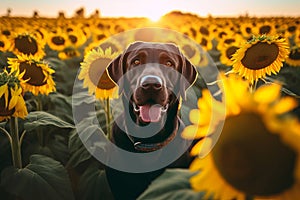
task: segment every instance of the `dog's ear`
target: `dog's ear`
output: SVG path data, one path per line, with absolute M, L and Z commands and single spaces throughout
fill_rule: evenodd
M 121 94 L 124 90 L 124 79 L 123 75 L 125 74 L 126 70 L 126 62 L 125 64 L 128 55 L 130 52 L 135 50 L 139 45 L 143 44 L 143 42 L 138 42 L 140 41 L 132 43 L 131 43 L 122 54 L 121 54 L 112 61 L 111 62 L 106 69 L 107 73 L 110 78 L 115 84 L 119 86 L 119 94 Z
M 121 54 L 113 60 L 111 62 L 106 69 L 107 73 L 110 78 L 115 84 L 119 86 L 119 94 L 122 93 L 123 89 L 123 84 L 121 82 L 123 81 L 119 81 L 123 75 L 124 74 L 123 69 L 123 54 Z
M 118 84 L 119 79 L 122 77 L 123 73 L 122 58 L 122 54 L 120 54 L 120 55 L 110 62 L 110 63 L 106 69 L 108 74 L 112 81 L 116 84 Z
M 186 100 L 186 90 L 193 85 L 196 80 L 198 75 L 197 71 L 195 67 L 186 57 L 182 55 L 182 59 L 183 61 L 181 73 L 183 76 L 180 81 L 180 93 L 183 99 Z

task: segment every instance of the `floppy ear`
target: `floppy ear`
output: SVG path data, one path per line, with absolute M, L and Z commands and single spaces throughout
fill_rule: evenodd
M 136 47 L 142 44 L 144 42 L 133 42 L 135 43 L 131 43 L 124 52 L 117 57 L 110 63 L 106 69 L 107 73 L 110 78 L 115 84 L 119 86 L 119 94 L 121 94 L 125 88 L 124 87 L 124 78 L 122 78 L 125 72 L 126 72 L 125 63 L 124 63 L 126 60 L 129 52 L 133 51 Z
M 119 82 L 119 81 L 123 75 L 123 54 L 121 54 L 112 61 L 111 62 L 106 69 L 107 73 L 110 78 L 115 84 L 119 86 L 119 94 L 122 93 L 123 87 L 123 83 Z
M 183 61 L 181 75 L 182 73 L 183 77 L 181 77 L 180 84 L 180 93 L 183 99 L 186 100 L 186 90 L 193 85 L 196 80 L 198 75 L 197 71 L 195 67 L 186 57 L 182 55 Z

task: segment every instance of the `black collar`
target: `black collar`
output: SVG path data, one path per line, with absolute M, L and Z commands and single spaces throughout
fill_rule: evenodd
M 164 140 L 164 141 L 156 143 L 143 143 L 139 141 L 135 140 L 137 139 L 131 136 L 131 135 L 126 132 L 127 136 L 132 143 L 133 143 L 135 150 L 142 152 L 150 152 L 158 150 L 162 148 L 171 142 L 175 137 L 176 136 L 180 125 L 182 125 L 182 124 L 181 120 L 178 119 L 173 131 L 169 136 L 169 137 Z M 182 128 L 181 126 L 180 128 Z

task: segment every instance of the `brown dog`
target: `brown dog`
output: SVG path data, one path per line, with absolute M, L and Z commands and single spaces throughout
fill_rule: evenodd
M 182 54 L 176 45 L 165 43 L 159 43 L 137 42 L 132 44 L 108 66 L 107 71 L 112 80 L 119 85 L 119 92 L 122 96 L 124 111 L 116 120 L 113 126 L 112 138 L 112 142 L 122 149 L 130 152 L 147 153 L 156 151 L 165 147 L 171 142 L 176 142 L 175 152 L 180 152 L 178 149 L 186 148 L 187 142 L 180 137 L 180 133 L 184 127 L 183 122 L 178 118 L 179 100 L 180 96 L 185 100 L 185 92 L 195 81 L 197 76 L 197 72 L 195 68 Z M 153 180 L 163 172 L 165 168 L 143 173 L 130 173 L 120 171 L 107 167 L 106 172 L 111 189 L 116 199 L 136 199 L 148 186 Z M 190 161 L 187 153 L 182 155 L 178 155 L 178 159 L 169 166 L 176 167 L 188 167 Z M 159 154 L 154 162 L 160 162 L 166 159 L 170 155 L 164 154 Z M 151 123 L 150 129 L 145 128 Z

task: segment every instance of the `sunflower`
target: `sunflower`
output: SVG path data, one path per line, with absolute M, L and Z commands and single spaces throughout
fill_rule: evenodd
M 220 62 L 225 65 L 227 66 L 231 66 L 233 65 L 232 56 L 240 47 L 240 45 L 239 44 L 235 42 L 236 43 L 227 44 L 229 45 L 224 45 L 220 51 L 221 55 L 220 58 Z
M 237 34 L 233 34 L 231 35 L 226 35 L 220 39 L 219 38 L 218 43 L 216 48 L 220 51 L 223 50 L 224 46 L 226 48 L 227 46 L 232 44 L 234 43 L 239 46 L 240 46 L 241 43 L 245 41 L 241 35 Z
M 65 32 L 60 29 L 57 29 L 54 31 L 49 32 L 49 34 L 47 38 L 47 43 L 49 47 L 53 50 L 60 51 L 64 49 L 71 44 L 70 43 L 68 36 Z
M 298 31 L 295 33 L 294 41 L 296 46 L 300 46 L 300 30 L 296 30 Z
M 16 34 L 16 36 L 11 39 L 12 47 L 12 52 L 17 55 L 19 54 L 23 54 L 27 56 L 31 55 L 36 57 L 37 58 L 43 58 L 45 54 L 44 49 L 45 43 L 43 40 L 39 39 L 36 38 L 33 34 L 27 33 L 18 33 L 20 34 Z
M 246 23 L 241 23 L 240 30 L 243 37 L 247 39 L 252 37 L 253 34 L 254 36 L 254 32 L 255 26 L 254 28 L 253 23 L 249 22 L 244 22 Z
M 86 37 L 81 29 L 77 29 L 72 31 L 67 32 L 67 35 L 71 45 L 75 47 L 76 48 L 80 47 L 82 45 L 86 42 L 87 38 Z
M 56 91 L 55 84 L 55 83 L 52 78 L 52 74 L 54 73 L 54 70 L 50 68 L 47 64 L 32 56 L 21 55 L 17 55 L 17 58 L 8 58 L 8 62 L 9 66 L 8 66 L 13 72 L 16 71 L 17 75 L 19 75 L 21 81 L 21 85 L 24 89 L 25 92 L 28 91 L 32 93 L 32 94 L 36 96 L 39 94 L 47 95 L 52 92 Z
M 272 73 L 277 74 L 280 70 L 286 57 L 288 56 L 289 52 L 289 47 L 284 38 L 262 35 L 254 38 L 243 45 L 232 56 L 233 63 L 233 67 L 232 71 L 235 72 L 249 80 L 252 83 L 257 80 L 266 77 L 266 75 L 271 75 Z
M 211 39 L 205 36 L 201 36 L 197 38 L 197 42 L 201 45 L 201 47 L 207 51 L 211 50 L 213 47 L 213 45 Z
M 22 89 L 20 85 L 20 81 L 19 81 L 17 76 L 15 76 L 15 73 L 9 73 L 6 71 L 4 71 L 0 73 L 0 121 L 2 121 L 8 119 L 13 116 L 14 117 L 26 118 L 27 114 L 28 114 L 24 99 L 23 98 L 22 93 Z
M 95 94 L 96 98 L 101 99 L 113 98 L 117 98 L 117 92 L 115 83 L 110 79 L 106 71 L 106 68 L 109 64 L 119 53 L 112 53 L 112 49 L 108 48 L 104 50 L 100 47 L 96 49 L 92 49 L 84 58 L 84 60 L 81 64 L 81 70 L 79 76 L 78 75 L 79 80 L 83 80 L 83 86 L 88 89 L 89 94 Z
M 254 199 L 267 199 L 290 200 L 297 199 L 300 194 L 300 160 L 299 155 L 300 151 L 300 147 L 298 142 L 300 138 L 300 124 L 297 118 L 287 113 L 297 106 L 295 99 L 288 97 L 281 97 L 280 92 L 282 87 L 278 84 L 264 85 L 258 88 L 254 93 L 250 93 L 248 89 L 248 83 L 238 78 L 231 76 L 227 79 L 223 74 L 222 79 L 224 87 L 223 91 L 226 110 L 226 116 L 221 134 L 217 142 L 211 152 L 203 158 L 196 158 L 190 166 L 191 171 L 201 171 L 190 179 L 191 185 L 194 190 L 206 192 L 206 198 L 225 200 L 230 199 L 244 200 L 248 197 L 254 197 Z M 204 142 L 212 140 L 215 128 L 208 128 L 211 123 L 210 117 L 212 109 L 218 108 L 220 103 L 213 99 L 209 92 L 204 92 L 202 97 L 198 102 L 198 109 L 191 111 L 190 116 L 192 124 L 184 129 L 183 134 L 185 138 L 192 139 L 196 134 L 196 138 L 204 138 L 194 146 L 191 153 L 195 155 L 204 151 L 206 147 Z M 222 118 L 217 122 L 213 122 L 213 126 L 221 122 Z
M 261 22 L 257 24 L 256 25 L 254 32 L 256 34 L 261 35 L 265 34 L 266 35 L 271 35 L 276 33 L 276 29 L 273 23 L 272 23 L 268 21 L 264 21 L 266 22 Z
M 67 47 L 58 53 L 58 57 L 62 60 L 72 59 L 73 58 L 82 56 L 81 55 L 81 54 L 76 48 L 72 47 Z
M 199 62 L 200 64 L 201 58 L 201 54 L 199 48 L 193 44 L 187 42 L 185 43 L 180 43 L 180 47 L 183 53 L 194 65 L 198 65 Z
M 285 61 L 288 65 L 298 67 L 296 66 L 300 66 L 300 51 L 299 47 L 294 47 L 290 52 L 290 53 L 286 59 L 286 61 Z
M 5 52 L 9 50 L 11 46 L 11 43 L 9 39 L 7 39 L 7 37 L 3 35 L 0 35 L 0 50 L 1 52 Z

